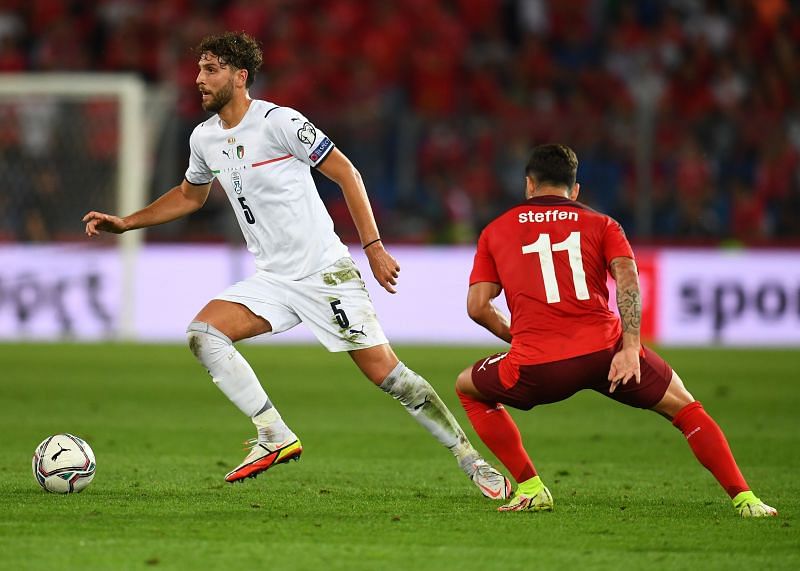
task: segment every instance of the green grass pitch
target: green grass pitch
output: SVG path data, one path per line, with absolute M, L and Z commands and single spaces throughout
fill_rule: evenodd
M 781 512 L 776 519 L 747 521 L 736 518 L 725 493 L 695 460 L 680 433 L 655 413 L 629 409 L 594 394 L 583 393 L 570 400 L 524 413 L 513 411 L 535 463 L 557 502 L 554 513 L 498 513 L 458 469 L 455 461 L 389 397 L 363 379 L 346 356 L 328 354 L 321 347 L 241 346 L 282 414 L 304 441 L 303 458 L 239 485 L 226 485 L 221 478 L 244 456 L 240 443 L 254 434 L 250 423 L 222 396 L 185 347 L 112 344 L 92 345 L 0 344 L 0 429 L 4 443 L 0 466 L 0 569 L 21 569 L 433 569 L 800 569 L 799 497 L 800 445 L 800 356 L 796 350 L 666 350 L 662 352 L 726 432 L 741 468 L 758 495 Z M 30 459 L 36 445 L 50 433 L 71 432 L 87 439 L 96 453 L 98 468 L 94 482 L 81 494 L 62 496 L 42 492 L 31 475 Z M 399 356 L 435 386 L 478 447 L 483 451 L 452 391 L 455 374 L 493 348 L 398 347 Z

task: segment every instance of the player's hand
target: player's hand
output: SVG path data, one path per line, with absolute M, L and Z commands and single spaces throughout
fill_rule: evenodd
M 396 259 L 385 250 L 381 242 L 378 242 L 368 247 L 365 251 L 373 274 L 379 284 L 390 293 L 396 293 L 397 278 L 398 278 L 400 267 Z
M 612 360 L 608 377 L 610 383 L 609 393 L 613 393 L 619 384 L 625 385 L 633 377 L 638 385 L 640 382 L 641 376 L 639 356 L 639 350 L 631 347 L 629 348 L 624 348 L 615 354 Z
M 85 231 L 88 237 L 98 236 L 102 231 L 117 234 L 125 232 L 126 228 L 124 221 L 119 217 L 95 211 L 91 211 L 84 216 L 82 221 L 86 223 Z

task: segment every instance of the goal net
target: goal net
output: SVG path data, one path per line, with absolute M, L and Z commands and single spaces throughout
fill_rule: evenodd
M 136 257 L 144 232 L 131 232 L 90 247 L 83 238 L 81 216 L 91 209 L 126 214 L 145 205 L 148 181 L 147 154 L 148 131 L 144 113 L 145 85 L 138 77 L 127 74 L 69 74 L 0 74 L 0 178 L 4 185 L 0 200 L 0 338 L 107 337 L 130 338 L 133 331 Z M 115 264 L 113 291 L 105 283 L 105 300 L 98 296 L 98 274 L 81 267 L 84 263 L 93 267 Z M 98 314 L 92 324 L 76 314 Z

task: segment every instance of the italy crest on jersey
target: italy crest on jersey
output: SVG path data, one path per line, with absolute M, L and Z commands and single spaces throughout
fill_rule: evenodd
M 236 148 L 236 155 L 238 159 L 242 159 L 244 158 L 245 150 L 243 145 L 238 145 Z

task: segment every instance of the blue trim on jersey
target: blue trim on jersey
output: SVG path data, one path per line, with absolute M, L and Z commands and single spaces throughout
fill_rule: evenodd
M 334 146 L 333 142 L 326 136 L 320 143 L 312 152 L 309 156 L 309 159 L 314 162 L 315 166 L 319 164 L 331 151 Z
M 319 168 L 322 164 L 330 155 L 332 151 L 336 146 L 336 145 L 332 143 L 323 157 L 322 157 L 314 164 L 314 168 Z

